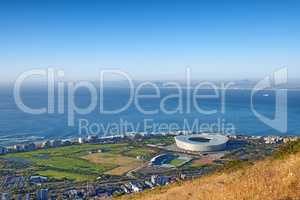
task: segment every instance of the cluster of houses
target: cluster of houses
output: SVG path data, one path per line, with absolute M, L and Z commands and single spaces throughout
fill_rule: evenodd
M 255 140 L 259 140 L 264 143 L 267 144 L 277 144 L 286 143 L 300 139 L 300 137 L 296 136 L 263 136 L 256 136 L 238 135 L 231 135 L 233 136 L 228 136 L 229 138 L 236 139 L 249 140 L 253 139 Z
M 76 139 L 72 139 L 62 140 L 58 139 L 54 140 L 48 140 L 43 142 L 37 143 L 19 144 L 13 145 L 15 146 L 6 147 L 0 146 L 0 155 L 3 154 L 21 152 L 34 151 L 32 150 L 42 149 L 53 148 L 78 144 L 88 143 L 95 144 L 116 143 L 124 139 L 124 136 L 119 135 L 115 136 L 101 137 L 94 135 L 92 135 L 85 138 L 80 137 Z
M 14 153 L 19 152 L 33 151 L 39 149 L 44 149 L 48 148 L 57 147 L 63 146 L 72 145 L 72 142 L 68 140 L 62 141 L 64 140 L 53 140 L 51 141 L 50 140 L 40 143 L 35 143 L 21 144 L 17 144 L 13 146 L 7 147 L 0 146 L 0 154 Z
M 298 140 L 300 138 L 296 136 L 290 137 L 292 136 L 287 136 L 283 137 L 279 136 L 267 136 L 263 138 L 265 139 L 264 140 L 266 144 L 271 144 L 286 143 Z
M 97 186 L 87 185 L 87 187 L 82 188 L 78 189 L 74 188 L 66 190 L 61 193 L 57 193 L 46 188 L 37 190 L 36 194 L 25 193 L 27 194 L 18 194 L 14 199 L 20 200 L 25 198 L 27 200 L 33 199 L 42 200 L 48 200 L 60 198 L 65 199 L 84 199 L 95 198 L 99 199 L 103 198 L 103 199 L 125 194 L 129 194 L 134 193 L 141 192 L 147 189 L 151 189 L 157 186 L 163 186 L 176 181 L 174 178 L 167 177 L 165 176 L 153 175 L 150 179 L 146 180 L 132 181 L 120 184 L 113 185 Z M 39 183 L 47 182 L 47 177 L 33 176 L 28 179 L 34 184 Z M 8 193 L 1 193 L 1 200 L 9 200 L 13 197 Z
M 85 199 L 90 198 L 97 197 L 97 199 L 103 199 L 121 195 L 134 193 L 141 192 L 147 189 L 151 189 L 155 187 L 160 186 L 166 185 L 175 181 L 177 181 L 176 180 L 169 177 L 156 175 L 152 175 L 150 179 L 146 180 L 137 180 L 115 185 L 95 186 L 87 186 L 86 188 L 76 189 L 71 189 L 64 192 L 62 194 L 63 199 Z
M 25 195 L 21 194 L 19 194 L 15 197 L 13 198 L 10 193 L 2 193 L 1 195 L 1 199 L 4 200 L 9 200 L 13 199 L 20 200 L 24 200 L 22 199 L 29 200 L 33 199 L 40 200 L 47 200 L 51 199 L 55 200 L 57 198 L 54 196 L 49 197 L 49 190 L 47 189 L 41 189 L 37 191 L 36 194 L 32 195 L 34 194 L 26 193 Z
M 0 183 L 4 188 L 16 188 L 20 190 L 24 187 L 25 184 L 35 185 L 39 186 L 48 181 L 48 178 L 43 176 L 31 176 L 27 178 L 26 178 L 23 176 L 5 176 L 1 182 Z
M 14 188 L 19 190 L 20 192 L 24 188 L 25 184 L 40 186 L 44 183 L 47 182 L 48 178 L 47 177 L 39 176 L 31 176 L 28 178 L 23 177 L 25 176 L 6 176 L 1 184 L 3 188 Z M 38 189 L 35 194 L 28 193 L 24 194 L 21 193 L 12 197 L 10 193 L 5 192 L 1 194 L 1 199 L 4 200 L 9 200 L 13 199 L 20 200 L 24 199 L 29 200 L 31 199 L 44 200 L 48 199 L 48 189 Z

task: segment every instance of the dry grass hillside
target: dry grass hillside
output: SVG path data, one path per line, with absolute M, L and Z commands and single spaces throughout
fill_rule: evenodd
M 165 188 L 161 188 L 130 196 L 125 196 L 120 199 L 149 200 L 224 200 L 287 200 L 300 199 L 300 142 L 296 142 L 281 149 L 274 157 L 261 161 L 256 162 L 254 165 L 245 166 L 238 169 L 215 174 L 179 184 L 171 185 Z

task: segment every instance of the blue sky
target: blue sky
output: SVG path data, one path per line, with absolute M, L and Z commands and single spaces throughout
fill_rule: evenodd
M 190 66 L 192 70 L 194 79 L 233 79 L 260 78 L 283 66 L 288 66 L 290 78 L 300 78 L 300 1 L 295 0 L 269 1 L 259 0 L 245 1 L 215 0 L 199 1 L 184 0 L 180 1 L 152 0 L 144 1 L 140 0 L 70 1 L 28 1 L 0 0 L 0 57 L 1 79 L 6 80 L 15 79 L 18 74 L 29 69 L 53 67 L 65 70 L 66 77 L 83 79 L 94 78 L 100 69 L 121 69 L 127 72 L 136 79 L 182 79 L 186 66 Z

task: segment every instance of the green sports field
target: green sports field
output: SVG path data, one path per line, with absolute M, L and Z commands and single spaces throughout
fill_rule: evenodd
M 81 181 L 94 180 L 100 175 L 115 168 L 122 167 L 117 158 L 112 162 L 111 157 L 115 155 L 120 159 L 123 155 L 122 159 L 136 159 L 137 155 L 147 156 L 147 157 L 154 153 L 153 150 L 130 146 L 126 143 L 121 144 L 113 144 L 95 145 L 89 144 L 66 146 L 68 147 L 53 148 L 33 151 L 31 152 L 18 153 L 8 154 L 0 157 L 0 159 L 7 159 L 12 160 L 15 162 L 23 162 L 30 163 L 30 166 L 35 174 L 37 174 L 58 179 L 71 179 L 77 181 Z M 110 155 L 110 163 L 103 159 L 103 162 L 91 162 L 83 157 L 87 156 L 91 152 L 96 152 L 100 149 L 105 149 L 104 153 L 100 153 L 101 159 L 105 158 L 106 153 Z

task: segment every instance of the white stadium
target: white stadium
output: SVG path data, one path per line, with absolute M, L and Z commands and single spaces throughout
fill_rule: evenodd
M 195 134 L 193 135 L 184 135 L 176 136 L 175 139 L 177 147 L 184 150 L 189 151 L 204 151 L 202 152 L 211 151 L 217 151 L 225 149 L 228 139 L 227 137 L 219 134 Z

